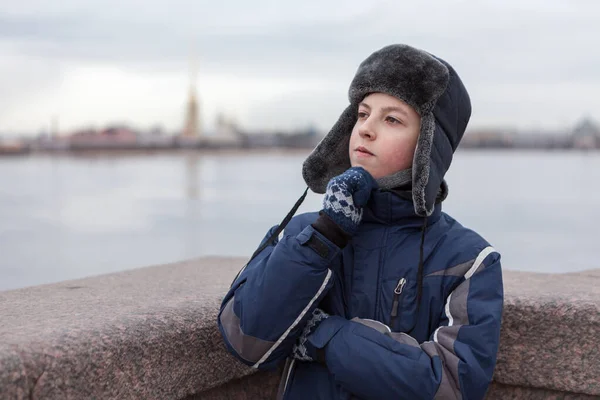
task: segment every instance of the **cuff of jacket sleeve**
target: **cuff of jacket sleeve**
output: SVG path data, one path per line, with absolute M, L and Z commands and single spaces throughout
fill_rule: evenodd
M 317 231 L 326 237 L 337 246 L 342 249 L 346 246 L 351 236 L 341 229 L 327 214 L 320 210 L 318 219 L 311 225 L 317 230 Z
M 319 232 L 310 225 L 302 230 L 296 237 L 300 244 L 300 245 L 309 247 L 325 260 L 330 261 L 339 254 L 340 248 Z
M 337 316 L 330 316 L 320 323 L 312 334 L 308 336 L 306 345 L 309 356 L 320 363 L 325 363 L 325 347 L 338 331 L 348 323 L 347 319 Z

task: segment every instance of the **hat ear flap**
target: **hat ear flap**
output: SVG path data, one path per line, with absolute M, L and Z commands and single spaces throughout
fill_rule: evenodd
M 357 107 L 351 104 L 342 113 L 340 117 L 329 132 L 321 141 L 303 163 L 302 172 L 303 177 L 307 185 L 314 193 L 325 193 L 327 185 L 330 179 L 342 173 L 346 170 L 351 167 L 349 155 L 349 143 L 351 134 L 357 119 Z
M 435 118 L 432 112 L 428 112 L 422 117 L 421 130 L 415 151 L 413 162 L 413 185 L 412 194 L 415 211 L 419 216 L 428 216 L 432 214 L 435 206 L 435 201 L 443 181 L 444 176 L 450 165 L 452 160 L 453 150 L 446 134 L 441 126 L 435 122 Z

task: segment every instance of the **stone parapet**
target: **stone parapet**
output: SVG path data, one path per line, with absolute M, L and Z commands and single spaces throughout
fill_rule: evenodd
M 212 257 L 52 284 L 0 292 L 0 399 L 76 399 L 91 398 L 114 399 L 272 399 L 277 386 L 277 371 L 256 373 L 234 359 L 226 351 L 216 325 L 216 318 L 221 298 L 245 259 Z M 505 271 L 505 305 L 500 352 L 493 385 L 488 395 L 489 399 L 512 398 L 594 398 L 600 396 L 600 293 L 600 270 L 571 274 L 554 275 Z

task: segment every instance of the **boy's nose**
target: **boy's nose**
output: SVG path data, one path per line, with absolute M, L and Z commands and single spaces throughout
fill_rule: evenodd
M 376 135 L 374 130 L 372 129 L 370 119 L 368 119 L 360 126 L 359 131 L 359 135 L 363 138 L 372 139 L 370 140 L 375 139 Z

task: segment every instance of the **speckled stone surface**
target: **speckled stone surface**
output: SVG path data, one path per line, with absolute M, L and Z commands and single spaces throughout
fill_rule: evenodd
M 494 379 L 500 383 L 524 387 L 533 387 L 600 396 L 600 269 L 578 273 L 566 274 L 540 274 L 509 271 L 504 273 L 505 301 L 500 348 Z
M 216 327 L 216 317 L 220 301 L 231 280 L 244 261 L 220 258 L 205 259 L 147 268 L 50 285 L 0 292 L 0 399 L 78 399 L 91 398 L 114 399 L 180 399 L 250 373 L 250 369 L 235 361 L 226 351 Z
M 187 398 L 184 400 L 272 400 L 276 399 L 277 390 L 279 385 L 279 379 L 281 371 L 277 370 L 278 371 L 261 372 L 226 383 L 220 386 Z
M 570 393 L 534 388 L 522 387 L 505 385 L 493 382 L 486 396 L 486 400 L 598 400 L 600 396 L 589 395 L 574 393 Z
M 216 317 L 221 298 L 245 259 L 235 258 L 204 258 L 196 260 L 11 291 L 0 292 L 0 399 L 72 399 L 91 398 L 114 399 L 253 399 L 272 398 L 278 382 L 276 373 L 258 374 L 245 378 L 253 371 L 236 361 L 226 352 L 216 326 Z M 579 398 L 559 392 L 572 392 L 600 396 L 600 269 L 577 274 L 553 275 L 505 272 L 506 303 L 496 381 L 489 398 Z M 537 397 L 541 393 L 551 397 Z

